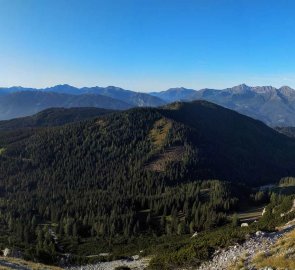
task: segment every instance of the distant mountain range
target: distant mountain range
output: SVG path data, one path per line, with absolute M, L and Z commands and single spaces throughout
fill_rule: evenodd
M 162 105 L 166 103 L 161 99 L 145 93 L 135 92 L 116 87 L 110 86 L 105 88 L 99 87 L 85 88 L 78 88 L 68 85 L 58 85 L 50 88 L 39 89 L 18 87 L 4 88 L 0 88 L 0 120 L 4 120 L 31 115 L 51 107 L 62 107 L 66 108 L 75 107 L 95 107 L 107 109 L 124 110 L 133 107 L 142 107 L 144 106 L 153 107 Z
M 2 120 L 31 115 L 48 108 L 53 107 L 96 107 L 117 110 L 124 110 L 133 107 L 156 107 L 177 101 L 207 100 L 262 121 L 271 126 L 295 126 L 295 90 L 287 86 L 282 87 L 278 89 L 271 86 L 252 87 L 242 84 L 234 87 L 221 90 L 213 89 L 204 89 L 198 90 L 183 88 L 173 88 L 160 92 L 141 93 L 123 89 L 115 86 L 101 87 L 89 87 L 77 88 L 66 84 L 42 89 L 26 88 L 20 87 L 0 88 L 0 120 Z
M 156 93 L 154 92 L 151 94 L 162 99 L 167 102 L 178 101 L 206 100 L 234 110 L 246 115 L 262 121 L 271 126 L 295 126 L 295 90 L 289 87 L 285 86 L 278 89 L 271 86 L 252 87 L 242 84 L 234 87 L 221 90 L 211 89 L 203 89 L 198 91 L 184 88 L 172 88 L 166 91 Z
M 25 91 L 21 92 L 17 92 L 5 95 L 0 95 L 0 120 L 5 120 L 19 117 L 28 116 L 36 113 L 48 108 L 55 107 L 63 107 L 67 108 L 74 107 L 96 107 L 108 109 L 113 109 L 122 110 L 127 109 L 133 107 L 133 106 L 123 101 L 111 98 L 106 96 L 90 94 L 76 95 L 65 94 L 59 93 L 50 92 L 32 91 Z

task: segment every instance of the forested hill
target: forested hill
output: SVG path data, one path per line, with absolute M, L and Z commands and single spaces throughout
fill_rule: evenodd
M 295 164 L 294 158 L 295 150 L 295 140 L 287 137 L 270 128 L 260 121 L 251 118 L 240 114 L 212 103 L 204 101 L 197 101 L 188 103 L 176 103 L 169 105 L 162 112 L 163 115 L 183 124 L 191 130 L 187 138 L 193 146 L 197 148 L 199 158 L 198 165 L 202 169 L 206 168 L 206 173 L 199 176 L 203 178 L 209 177 L 205 174 L 209 172 L 210 177 L 235 181 L 240 181 L 259 185 L 263 183 L 272 181 L 284 175 L 294 174 Z
M 64 161 L 73 157 L 69 152 L 81 152 L 80 155 L 92 155 L 97 152 L 106 152 L 100 157 L 106 160 L 116 158 L 122 163 L 126 163 L 129 155 L 130 159 L 136 158 L 140 171 L 151 171 L 163 174 L 169 170 L 169 164 L 177 164 L 188 174 L 182 178 L 189 176 L 195 179 L 208 179 L 213 178 L 232 181 L 248 183 L 255 185 L 267 183 L 292 174 L 295 167 L 295 141 L 271 129 L 261 122 L 209 102 L 203 101 L 195 101 L 188 103 L 176 103 L 160 108 L 133 109 L 74 125 L 52 129 L 40 130 L 34 137 L 16 142 L 19 148 L 15 149 L 15 143 L 2 147 L 6 149 L 7 156 L 10 156 L 10 149 L 14 149 L 13 153 L 20 151 L 22 155 L 31 160 L 49 165 L 49 159 L 45 157 L 55 156 L 57 162 L 59 155 Z M 68 110 L 62 109 L 48 109 L 32 117 L 0 122 L 0 130 L 18 125 L 21 127 L 58 125 L 97 114 L 104 114 L 110 112 L 106 110 L 81 108 Z M 43 149 L 42 160 L 36 160 L 35 153 L 40 153 L 39 148 Z M 125 156 L 116 155 L 115 151 L 126 152 Z M 93 170 L 92 165 L 88 164 L 89 173 Z M 66 166 L 59 169 L 67 170 Z M 110 145 L 112 150 L 106 150 Z M 75 156 L 79 159 L 84 156 Z M 180 180 L 179 176 L 173 178 Z M 92 143 L 90 148 L 87 143 Z M 2 136 L 4 141 L 6 136 Z M 127 167 L 131 166 L 127 162 Z M 110 169 L 106 166 L 106 170 Z
M 280 134 L 258 121 L 205 101 L 197 101 L 190 103 L 177 103 L 161 108 L 140 108 L 104 115 L 94 119 L 58 127 L 47 127 L 36 129 L 34 133 L 12 132 L 0 132 L 0 180 L 2 229 L 8 229 L 12 235 L 9 243 L 29 245 L 37 241 L 39 250 L 49 251 L 43 235 L 34 232 L 39 230 L 37 224 L 52 223 L 56 225 L 56 231 L 61 239 L 75 238 L 128 236 L 153 231 L 159 234 L 181 233 L 213 227 L 225 222 L 227 212 L 234 210 L 242 193 L 236 188 L 239 182 L 249 185 L 259 185 L 277 181 L 283 176 L 295 176 L 295 140 Z M 231 184 L 211 179 L 232 181 Z M 74 251 L 69 246 L 67 251 Z
M 9 130 L 16 129 L 37 127 L 54 126 L 60 126 L 68 123 L 81 121 L 93 118 L 98 116 L 114 112 L 113 110 L 104 109 L 92 107 L 81 107 L 77 108 L 53 108 L 47 109 L 36 114 L 31 116 L 23 117 L 4 121 L 0 121 L 0 130 Z

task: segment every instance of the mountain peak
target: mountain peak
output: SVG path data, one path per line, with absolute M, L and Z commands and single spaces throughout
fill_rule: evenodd
M 65 88 L 77 88 L 68 84 L 59 84 L 54 86 L 45 88 L 47 89 L 54 88 L 62 88 L 60 87 Z
M 282 86 L 282 87 L 278 89 L 278 93 L 279 92 L 284 95 L 284 96 L 289 98 L 293 97 L 294 99 L 295 95 L 295 90 L 291 88 L 288 86 Z
M 162 99 L 169 103 L 170 102 L 185 100 L 189 100 L 192 95 L 197 91 L 195 90 L 182 87 L 175 87 L 173 88 L 169 88 L 168 90 L 159 92 L 155 92 L 149 93 L 152 95 Z
M 251 91 L 252 87 L 249 86 L 245 84 L 242 84 L 235 86 L 231 88 L 227 88 L 233 92 L 240 93 L 242 93 L 247 91 Z
M 294 89 L 288 86 L 283 86 L 279 88 L 279 90 L 290 91 L 295 91 Z
M 124 90 L 121 88 L 120 87 L 114 86 L 113 85 L 109 85 L 109 86 L 105 87 L 105 89 L 117 89 L 117 90 Z M 124 89 L 125 90 L 125 89 Z
M 256 93 L 261 94 L 275 94 L 277 90 L 275 87 L 271 86 L 255 86 L 257 87 L 253 87 L 252 90 L 253 91 Z
M 244 88 L 250 88 L 250 86 L 249 86 L 244 83 L 241 84 L 235 87 Z
M 169 89 L 165 91 L 170 92 L 174 92 L 172 91 L 176 92 L 180 92 L 189 90 L 189 91 L 193 89 L 188 89 L 184 87 L 172 87 L 174 88 L 169 88 Z

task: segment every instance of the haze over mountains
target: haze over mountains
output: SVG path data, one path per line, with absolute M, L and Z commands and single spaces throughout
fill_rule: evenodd
M 70 123 L 91 119 L 98 116 L 114 112 L 113 110 L 102 109 L 98 108 L 90 107 L 80 107 L 78 108 L 50 108 L 33 115 L 24 117 L 7 120 L 0 121 L 0 131 L 4 130 L 8 130 L 28 128 L 46 127 L 55 126 L 59 126 Z
M 68 85 L 59 85 L 52 87 L 43 89 L 25 88 L 20 87 L 2 88 L 0 90 L 0 120 L 4 120 L 19 117 L 32 115 L 45 109 L 53 107 L 63 107 L 67 108 L 72 107 L 96 107 L 100 108 L 122 110 L 133 107 L 152 106 L 150 107 L 163 105 L 165 102 L 159 98 L 143 93 L 139 93 L 112 86 L 104 88 L 100 87 L 84 88 L 78 88 Z
M 286 85 L 278 89 L 271 86 L 252 87 L 242 84 L 234 87 L 221 90 L 213 89 L 204 89 L 198 90 L 183 88 L 172 88 L 162 92 L 140 93 L 112 86 L 105 87 L 88 87 L 78 88 L 68 85 L 58 85 L 53 87 L 40 89 L 16 87 L 6 88 L 0 88 L 0 120 L 10 119 L 12 118 L 31 115 L 45 109 L 52 107 L 98 107 L 108 109 L 122 110 L 134 107 L 155 107 L 176 101 L 206 100 L 234 110 L 246 115 L 262 121 L 271 126 L 295 126 L 295 91 Z

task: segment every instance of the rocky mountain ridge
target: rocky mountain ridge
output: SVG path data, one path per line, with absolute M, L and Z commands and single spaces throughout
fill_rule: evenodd
M 0 120 L 10 119 L 16 117 L 27 116 L 51 107 L 98 107 L 108 109 L 122 110 L 134 107 L 155 107 L 178 101 L 206 100 L 228 108 L 262 121 L 268 125 L 273 127 L 280 126 L 284 127 L 291 126 L 295 126 L 295 90 L 287 86 L 277 88 L 270 86 L 258 86 L 252 87 L 244 84 L 220 90 L 207 88 L 199 90 L 189 89 L 182 87 L 171 88 L 165 91 L 157 92 L 144 93 L 127 90 L 114 86 L 101 87 L 97 86 L 93 87 L 86 87 L 78 88 L 65 84 L 41 89 L 17 87 L 4 88 L 0 88 Z
M 287 86 L 284 86 L 280 88 L 276 88 L 271 86 L 260 86 L 252 87 L 245 84 L 243 84 L 233 87 L 220 90 L 214 89 L 207 89 L 195 90 L 183 88 L 175 88 L 165 91 L 157 93 L 151 93 L 151 94 L 161 98 L 168 102 L 181 100 L 188 101 L 201 99 L 213 102 L 217 104 L 234 110 L 251 117 L 262 121 L 271 126 L 295 126 L 295 90 Z

